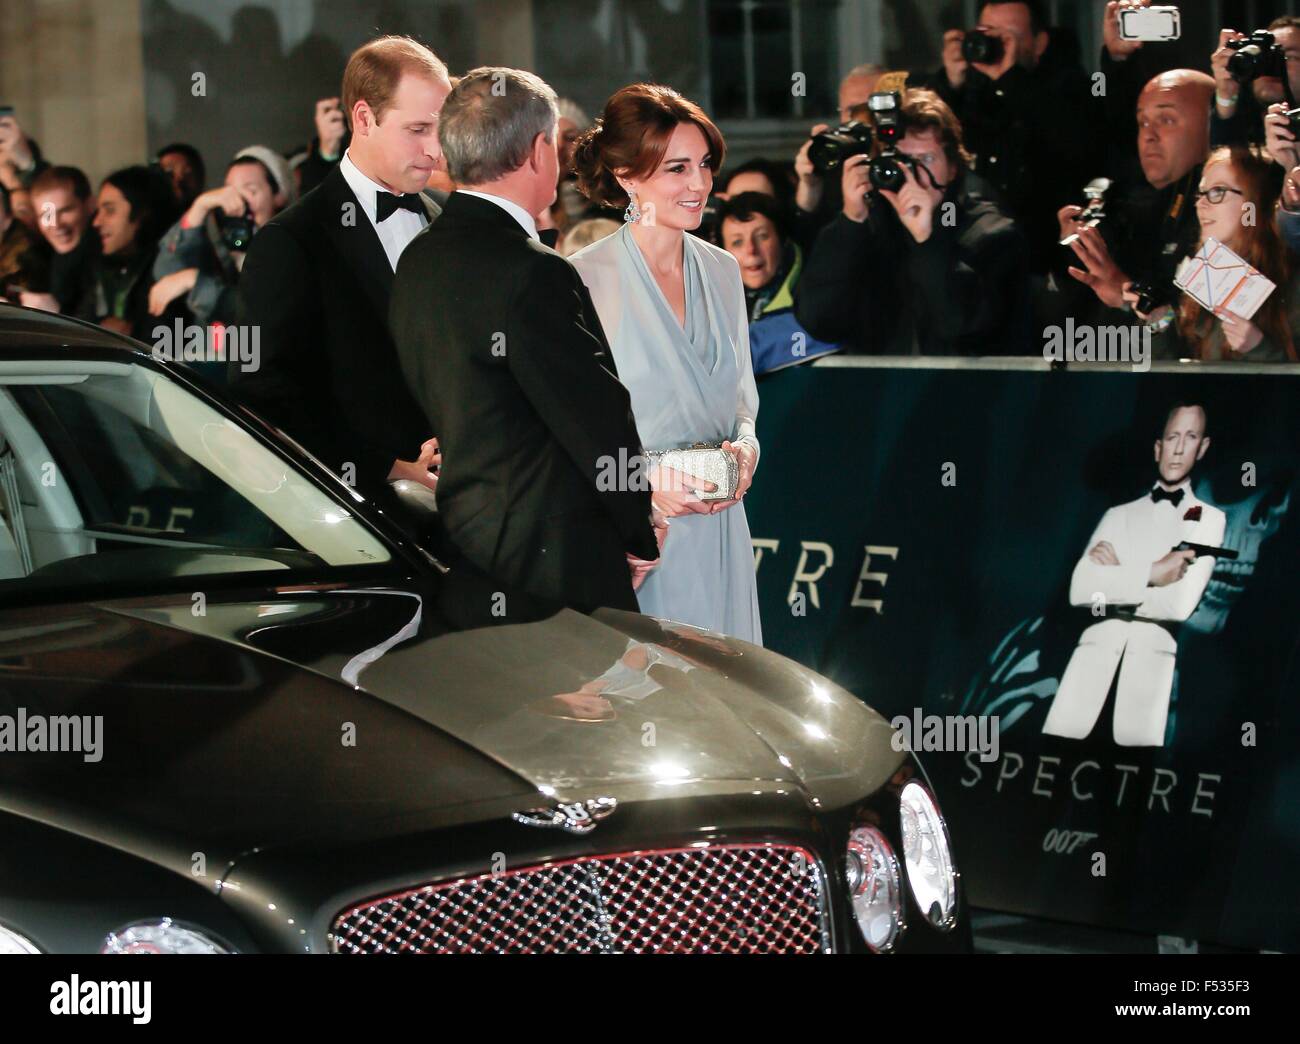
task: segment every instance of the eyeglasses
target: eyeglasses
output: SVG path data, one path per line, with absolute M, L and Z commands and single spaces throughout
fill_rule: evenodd
M 1227 193 L 1233 193 L 1239 195 L 1244 196 L 1244 192 L 1236 189 L 1224 186 L 1216 186 L 1205 190 L 1197 190 L 1194 194 L 1195 198 L 1198 202 L 1202 199 L 1206 199 L 1211 204 L 1216 205 L 1222 203 Z

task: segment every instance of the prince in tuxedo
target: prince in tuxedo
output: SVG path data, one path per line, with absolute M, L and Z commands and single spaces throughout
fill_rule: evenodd
M 344 72 L 342 98 L 354 130 L 348 151 L 320 185 L 263 227 L 253 240 L 239 280 L 243 323 L 260 327 L 262 355 L 258 369 L 236 379 L 232 389 L 236 398 L 296 440 L 368 496 L 384 490 L 389 479 L 408 478 L 432 487 L 436 480 L 429 471 L 437 444 L 402 378 L 388 326 L 389 299 L 398 257 L 414 237 L 440 212 L 438 206 L 420 192 L 440 158 L 437 117 L 450 86 L 445 65 L 428 49 L 404 37 L 382 37 L 354 52 Z
M 577 270 L 540 240 L 533 217 L 554 202 L 558 172 L 556 97 L 550 87 L 529 72 L 490 68 L 470 71 L 449 95 L 442 113 L 440 136 L 450 175 L 457 184 L 438 221 L 416 237 L 398 264 L 390 320 L 401 368 L 443 450 L 437 501 L 448 539 L 469 562 L 508 588 L 584 610 L 605 606 L 637 611 L 629 566 L 638 569 L 659 557 L 648 486 L 628 476 L 609 490 L 599 480 L 612 466 L 642 451 L 625 387 L 620 383 L 599 321 Z
M 1176 660 L 1178 627 L 1192 615 L 1204 592 L 1214 568 L 1215 558 L 1171 550 L 1183 541 L 1219 547 L 1225 534 L 1226 517 L 1222 511 L 1197 499 L 1191 488 L 1191 471 L 1209 448 L 1204 409 L 1198 405 L 1177 406 L 1169 412 L 1162 438 L 1154 444 L 1159 480 L 1147 495 L 1107 510 L 1074 570 L 1070 590 L 1071 605 L 1091 606 L 1104 597 L 1105 619 L 1085 629 L 1067 667 L 1043 727 L 1043 733 L 1080 740 L 1090 734 L 1119 670 L 1113 727 L 1115 743 L 1122 746 L 1163 746 Z

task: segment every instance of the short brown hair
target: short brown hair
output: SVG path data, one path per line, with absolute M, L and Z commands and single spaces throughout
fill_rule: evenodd
M 578 175 L 578 187 L 589 199 L 605 205 L 621 207 L 627 204 L 628 196 L 618 183 L 615 172 L 625 177 L 642 178 L 652 173 L 663 159 L 671 134 L 680 123 L 692 123 L 701 130 L 709 145 L 709 165 L 714 174 L 721 168 L 725 154 L 725 143 L 719 130 L 699 106 L 669 87 L 641 82 L 621 88 L 607 102 L 602 115 L 593 126 L 578 139 L 574 151 L 574 172 Z
M 92 191 L 88 178 L 79 168 L 68 166 L 52 166 L 41 171 L 33 180 L 28 189 L 30 196 L 64 187 L 83 203 L 90 199 Z
M 407 72 L 433 80 L 449 81 L 447 66 L 428 48 L 408 36 L 388 35 L 370 41 L 358 48 L 350 57 L 344 72 L 341 93 L 343 110 L 350 124 L 353 109 L 358 101 L 365 100 L 378 121 L 392 102 L 403 75 Z
M 928 131 L 936 131 L 949 162 L 964 170 L 973 165 L 973 157 L 964 147 L 960 122 L 949 106 L 932 90 L 920 88 L 904 90 L 899 116 L 900 136 L 913 132 L 924 133 Z

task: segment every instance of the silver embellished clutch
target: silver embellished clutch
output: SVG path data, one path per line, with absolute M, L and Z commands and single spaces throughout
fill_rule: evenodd
M 702 501 L 728 500 L 734 498 L 738 486 L 739 468 L 735 455 L 722 449 L 720 444 L 698 443 L 689 447 L 663 451 L 646 451 L 645 455 L 651 468 L 660 466 L 673 469 L 683 474 L 714 483 L 717 487 L 715 491 L 694 490 Z

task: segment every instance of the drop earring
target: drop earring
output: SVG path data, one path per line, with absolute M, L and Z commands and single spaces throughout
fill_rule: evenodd
M 635 223 L 640 219 L 641 211 L 636 200 L 635 195 L 629 193 L 629 201 L 624 213 L 624 221 L 628 223 Z

